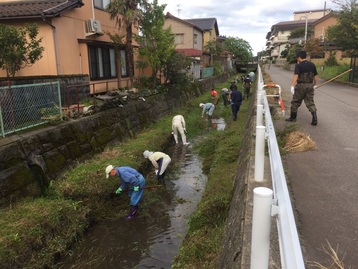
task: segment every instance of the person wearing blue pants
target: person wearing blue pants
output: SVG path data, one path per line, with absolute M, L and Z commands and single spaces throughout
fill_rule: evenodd
M 237 119 L 237 114 L 239 110 L 242 103 L 242 94 L 239 90 L 235 89 L 233 89 L 231 93 L 231 107 L 232 111 L 233 119 L 235 122 Z
M 138 204 L 143 194 L 145 185 L 145 179 L 141 173 L 131 167 L 127 166 L 116 167 L 112 165 L 108 165 L 105 170 L 106 178 L 110 176 L 118 176 L 121 180 L 120 187 L 116 190 L 115 194 L 120 194 L 124 190 L 129 187 L 128 194 L 130 198 L 130 210 L 129 214 L 124 218 L 128 220 L 134 218 L 137 213 L 138 209 Z

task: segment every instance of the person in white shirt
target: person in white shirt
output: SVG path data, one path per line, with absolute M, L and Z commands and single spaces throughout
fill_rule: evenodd
M 155 173 L 157 177 L 158 183 L 164 183 L 164 178 L 167 167 L 171 161 L 171 160 L 170 156 L 162 152 L 153 152 L 146 150 L 143 153 L 144 158 L 149 159 L 153 165 L 155 169 Z
M 172 122 L 172 133 L 174 137 L 176 144 L 178 144 L 178 133 L 180 133 L 183 145 L 189 145 L 189 144 L 186 140 L 186 127 L 184 117 L 181 115 L 177 115 L 173 117 Z

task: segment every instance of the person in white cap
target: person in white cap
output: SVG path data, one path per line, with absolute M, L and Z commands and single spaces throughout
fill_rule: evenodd
M 146 150 L 143 153 L 144 158 L 150 160 L 155 169 L 155 173 L 157 177 L 158 183 L 164 183 L 164 178 L 166 170 L 171 160 L 170 156 L 162 152 L 153 152 Z
M 173 117 L 172 122 L 172 130 L 173 134 L 176 144 L 178 144 L 178 133 L 180 133 L 183 145 L 189 145 L 189 144 L 186 140 L 186 129 L 184 117 L 181 115 L 177 115 Z
M 114 193 L 119 194 L 124 190 L 129 187 L 128 193 L 129 198 L 130 196 L 130 210 L 129 214 L 124 218 L 128 220 L 132 219 L 136 216 L 138 209 L 138 204 L 143 194 L 145 186 L 145 179 L 141 173 L 134 169 L 128 166 L 116 167 L 112 165 L 108 165 L 105 170 L 106 178 L 109 178 L 109 176 L 118 176 L 120 179 L 120 187 Z
M 202 117 L 204 117 L 205 112 L 207 113 L 209 118 L 211 118 L 213 113 L 215 109 L 215 105 L 209 102 L 210 103 L 203 104 L 205 103 L 201 103 L 200 102 L 199 107 L 203 109 L 202 112 Z

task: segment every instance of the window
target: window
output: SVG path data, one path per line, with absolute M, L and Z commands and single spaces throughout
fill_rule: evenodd
M 93 0 L 94 6 L 95 8 L 104 9 L 105 9 L 108 4 L 109 4 L 110 0 Z
M 184 34 L 176 34 L 175 37 L 175 43 L 176 45 L 180 44 L 184 44 Z
M 194 34 L 194 44 L 198 44 L 198 35 L 196 34 Z
M 89 53 L 90 75 L 90 79 L 103 79 L 116 78 L 117 76 L 116 64 L 115 51 L 113 48 L 105 47 L 89 46 Z

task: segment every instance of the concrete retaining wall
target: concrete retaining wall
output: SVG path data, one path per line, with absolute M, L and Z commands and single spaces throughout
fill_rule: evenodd
M 0 140 L 0 206 L 4 206 L 14 202 L 23 197 L 40 195 L 48 186 L 50 181 L 57 178 L 81 158 L 88 157 L 100 152 L 109 144 L 133 137 L 158 119 L 171 113 L 173 109 L 185 105 L 187 101 L 196 97 L 211 89 L 215 85 L 226 81 L 230 75 L 226 74 L 220 77 L 211 78 L 196 84 L 190 89 L 183 91 L 172 90 L 167 93 L 156 94 L 144 97 L 145 101 L 139 99 L 131 100 L 122 107 L 115 107 L 92 115 L 56 125 L 18 135 L 14 135 L 8 138 Z

